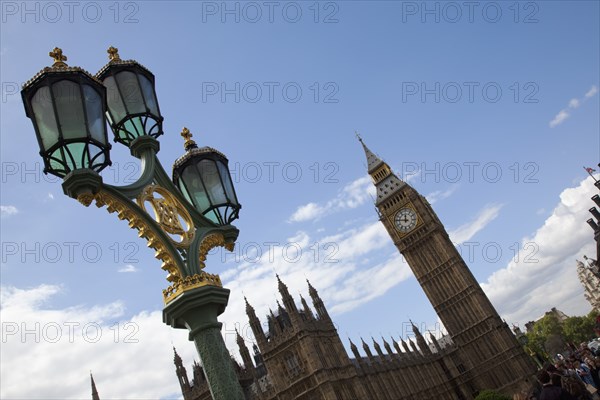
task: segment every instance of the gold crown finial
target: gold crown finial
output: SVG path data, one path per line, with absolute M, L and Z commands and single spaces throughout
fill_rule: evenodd
M 187 150 L 191 148 L 196 146 L 196 145 L 195 141 L 191 139 L 193 135 L 186 126 L 182 130 L 181 135 L 185 140 L 184 144 L 184 148 Z
M 67 61 L 67 57 L 63 55 L 63 52 L 61 48 L 55 47 L 50 53 L 49 51 L 49 56 L 53 58 L 54 62 L 53 67 L 65 67 L 68 65 L 63 61 Z
M 120 57 L 118 53 L 118 48 L 116 48 L 112 46 L 110 46 L 107 50 L 108 56 L 110 61 L 119 61 L 120 59 Z

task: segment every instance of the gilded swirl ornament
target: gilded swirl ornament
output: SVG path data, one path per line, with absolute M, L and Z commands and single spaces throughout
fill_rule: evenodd
M 148 185 L 140 194 L 136 200 L 139 206 L 147 213 L 146 202 L 150 203 L 154 213 L 154 218 L 164 231 L 171 235 L 176 235 L 182 238 L 178 241 L 170 237 L 174 245 L 181 248 L 189 246 L 193 239 L 195 234 L 194 224 L 191 216 L 178 199 L 167 190 L 160 186 L 156 185 Z M 155 193 L 161 196 L 162 197 L 155 197 Z

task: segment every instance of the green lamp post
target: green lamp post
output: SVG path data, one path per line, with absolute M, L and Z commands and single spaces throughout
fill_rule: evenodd
M 158 137 L 163 134 L 162 121 L 154 86 L 154 74 L 134 60 L 120 60 L 117 48 L 109 47 L 109 62 L 94 76 L 79 67 L 68 67 L 61 49 L 55 48 L 49 55 L 54 58 L 54 65 L 43 69 L 24 85 L 22 93 L 26 114 L 32 121 L 44 163 L 44 172 L 63 178 L 63 192 L 88 207 L 92 202 L 127 222 L 156 251 L 155 257 L 161 261 L 171 286 L 162 291 L 164 300 L 163 321 L 174 328 L 188 329 L 190 340 L 194 340 L 214 400 L 243 400 L 244 396 L 231 359 L 220 332 L 221 324 L 216 317 L 225 311 L 230 291 L 223 287 L 219 275 L 204 272 L 207 253 L 219 245 L 232 251 L 239 232 L 231 223 L 238 218 L 240 208 L 227 165 L 227 158 L 215 149 L 197 146 L 187 128 L 183 129 L 186 153 L 176 161 L 173 167 L 173 181 L 165 172 L 156 155 L 159 150 Z M 98 172 L 111 164 L 106 122 L 111 126 L 115 141 L 128 147 L 132 155 L 141 160 L 142 171 L 138 180 L 130 185 L 120 186 L 105 184 Z

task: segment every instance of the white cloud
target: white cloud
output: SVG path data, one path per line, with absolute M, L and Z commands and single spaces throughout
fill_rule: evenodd
M 312 220 L 317 220 L 327 215 L 335 213 L 344 210 L 353 209 L 363 204 L 375 195 L 375 189 L 372 183 L 370 176 L 364 176 L 351 182 L 341 189 L 337 196 L 333 199 L 328 201 L 324 204 L 320 205 L 316 203 L 312 202 L 299 207 L 296 210 L 289 219 L 288 222 L 302 222 Z
M 561 110 L 548 125 L 552 128 L 560 124 L 566 120 L 570 115 L 566 110 Z
M 575 108 L 579 107 L 580 103 L 580 101 L 578 99 L 574 98 L 575 99 L 571 99 L 568 106 L 570 107 L 568 108 Z
M 322 207 L 315 203 L 312 202 L 305 205 L 299 207 L 290 218 L 290 222 L 300 222 L 320 218 L 326 211 L 326 209 Z
M 570 99 L 568 106 L 564 109 L 558 112 L 554 118 L 550 121 L 549 126 L 553 128 L 559 125 L 571 116 L 569 109 L 576 109 L 582 104 L 597 93 L 598 91 L 597 87 L 594 84 L 585 94 L 581 100 L 576 98 Z
M 375 198 L 376 192 L 375 187 L 370 176 L 366 175 L 351 182 L 342 188 L 334 199 L 329 200 L 323 204 L 319 204 L 312 202 L 306 204 L 298 207 L 288 220 L 289 223 L 298 222 L 302 222 L 312 220 L 316 221 L 325 216 L 345 210 L 354 209 Z M 438 191 L 434 192 L 429 195 L 433 198 L 433 202 L 440 200 L 449 196 L 458 188 L 455 186 L 444 192 Z M 404 181 L 408 183 L 420 176 L 420 170 L 406 175 Z
M 439 201 L 447 198 L 453 194 L 458 188 L 458 185 L 452 185 L 449 189 L 444 191 L 440 190 L 430 193 L 425 196 L 429 202 L 432 205 Z
M 491 222 L 498 217 L 502 205 L 488 205 L 481 211 L 473 221 L 462 225 L 448 233 L 453 243 L 459 244 L 469 240 Z
M 252 334 L 247 324 L 243 298 L 239 293 L 241 288 L 246 288 L 245 294 L 264 324 L 269 308 L 274 308 L 277 297 L 274 270 L 280 275 L 292 294 L 300 292 L 307 298 L 306 278 L 309 278 L 324 300 L 330 313 L 334 316 L 348 312 L 383 295 L 389 290 L 412 276 L 412 272 L 408 264 L 391 243 L 388 233 L 379 220 L 345 230 L 333 235 L 321 237 L 311 237 L 305 232 L 299 232 L 288 241 L 301 245 L 302 258 L 291 262 L 282 255 L 282 250 L 286 245 L 282 244 L 273 248 L 269 257 L 264 253 L 259 262 L 239 264 L 221 274 L 224 283 L 232 293 L 224 320 L 224 331 L 232 333 L 226 338 L 230 349 L 237 349 L 233 340 L 234 325 L 251 341 Z M 473 221 L 458 228 L 454 233 L 454 237 L 463 241 L 468 240 L 498 216 L 502 205 L 489 205 L 480 211 Z M 294 296 L 298 303 L 300 297 Z
M 589 216 L 588 210 L 592 203 L 590 197 L 597 192 L 590 179 L 584 179 L 577 187 L 565 189 L 560 195 L 560 201 L 542 227 L 537 230 L 533 236 L 523 238 L 521 246 L 522 251 L 517 260 L 513 258 L 508 265 L 492 274 L 482 286 L 500 312 L 508 321 L 522 324 L 543 314 L 552 307 L 557 307 L 568 314 L 580 315 L 589 311 L 590 307 L 584 298 L 575 267 L 575 259 L 580 258 L 585 254 L 595 254 L 595 245 L 592 232 L 584 222 Z
M 118 270 L 119 273 L 128 273 L 137 272 L 140 270 L 133 265 L 129 264 L 128 264 Z
M 58 286 L 44 285 L 28 290 L 3 287 L 1 293 L 3 333 L 6 327 L 19 329 L 16 333 L 7 336 L 3 344 L 0 398 L 89 398 L 89 370 L 93 371 L 101 398 L 139 398 L 176 397 L 181 395 L 173 369 L 171 343 L 175 344 L 191 375 L 190 364 L 197 356 L 193 345 L 188 342 L 186 330 L 174 330 L 162 323 L 161 311 L 146 311 L 125 319 L 125 305 L 119 301 L 94 307 L 78 306 L 59 310 L 46 307 L 48 301 L 63 290 Z M 321 295 L 333 316 L 348 312 L 380 296 L 412 275 L 407 263 L 395 250 L 383 225 L 377 220 L 327 236 L 313 236 L 301 230 L 286 240 L 301 247 L 300 257 L 295 260 L 293 252 L 284 254 L 285 243 L 275 246 L 270 254 L 263 253 L 257 262 L 241 261 L 220 274 L 231 294 L 225 313 L 219 317 L 228 348 L 236 355 L 235 328 L 249 341 L 253 338 L 245 314 L 242 288 L 263 323 L 269 307 L 273 308 L 277 297 L 274 270 L 279 274 L 299 304 L 299 290 L 309 302 L 305 278 L 309 278 Z M 591 231 L 585 229 L 585 218 L 594 186 L 589 181 L 566 191 L 561 194 L 561 202 L 532 239 L 526 238 L 522 242 L 536 242 L 540 248 L 534 255 L 540 264 L 513 263 L 490 277 L 483 287 L 499 310 L 510 322 L 523 322 L 536 317 L 552 306 L 574 313 L 586 306 L 574 269 L 574 259 L 582 254 L 581 248 L 592 255 Z M 499 216 L 502 205 L 489 205 L 480 211 L 474 220 L 454 230 L 450 235 L 455 242 L 468 240 Z M 21 338 L 23 322 L 27 328 L 40 324 L 40 337 L 54 335 L 52 322 L 61 326 L 63 338 L 54 344 L 46 340 L 36 341 L 33 335 Z M 81 329 L 87 322 L 100 326 L 103 335 L 95 344 L 87 342 Z M 134 336 L 140 343 L 124 343 L 124 337 L 131 332 L 124 329 L 127 323 L 134 323 L 137 330 Z M 68 322 L 77 322 L 73 343 L 68 340 Z M 21 376 L 38 376 L 33 385 L 21 385 Z M 115 322 L 121 333 L 118 342 L 114 342 Z M 92 326 L 86 335 L 91 336 L 95 331 Z
M 45 399 L 50 398 L 73 399 L 90 398 L 91 389 L 88 373 L 92 370 L 101 398 L 158 398 L 181 396 L 174 370 L 172 349 L 170 343 L 174 343 L 185 362 L 191 363 L 195 355 L 194 347 L 187 341 L 187 331 L 175 330 L 162 323 L 162 311 L 142 312 L 128 319 L 124 318 L 125 307 L 120 301 L 91 307 L 81 306 L 58 309 L 47 307 L 47 303 L 62 291 L 61 287 L 50 285 L 43 285 L 26 290 L 2 286 L 2 353 L 0 398 L 13 398 Z M 35 376 L 28 384 L 23 384 L 24 376 Z
M 19 211 L 15 206 L 9 205 L 8 206 L 0 205 L 0 216 L 2 217 L 6 217 L 14 215 L 18 213 Z
M 593 96 L 597 93 L 598 93 L 598 89 L 594 84 L 590 89 L 585 95 L 585 98 L 589 98 Z
M 378 220 L 347 229 L 333 235 L 318 237 L 311 237 L 305 232 L 299 232 L 288 240 L 301 248 L 301 256 L 296 259 L 297 251 L 285 252 L 286 244 L 275 245 L 268 254 L 264 251 L 262 257 L 256 262 L 242 262 L 220 274 L 225 286 L 231 290 L 229 304 L 223 318 L 226 341 L 230 349 L 237 352 L 237 347 L 234 340 L 234 327 L 238 328 L 247 339 L 251 340 L 253 336 L 248 326 L 243 297 L 241 293 L 242 288 L 264 324 L 269 308 L 275 309 L 278 296 L 275 271 L 279 274 L 298 303 L 300 291 L 311 305 L 307 292 L 306 278 L 316 287 L 332 315 L 342 314 L 385 294 L 389 290 L 412 275 L 408 265 L 396 251 L 383 225 Z
M 378 297 L 384 294 L 393 287 L 412 276 L 412 272 L 403 257 L 399 254 L 395 254 L 384 262 L 363 270 L 355 271 L 352 275 L 351 279 L 347 279 L 337 286 L 332 297 L 333 306 L 329 307 L 332 313 L 341 313 L 349 311 Z M 364 284 L 368 281 L 368 285 Z

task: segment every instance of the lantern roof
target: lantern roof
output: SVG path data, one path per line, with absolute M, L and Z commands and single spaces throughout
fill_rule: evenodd
M 181 136 L 185 139 L 184 146 L 187 152 L 176 160 L 173 165 L 173 170 L 177 169 L 183 165 L 189 160 L 198 155 L 211 153 L 215 153 L 222 157 L 226 160 L 228 160 L 224 154 L 217 150 L 213 148 L 208 146 L 200 147 L 200 148 L 196 145 L 195 141 L 191 139 L 192 135 L 187 127 L 182 128 Z
M 137 66 L 145 72 L 153 76 L 152 72 L 147 68 L 135 60 L 122 60 L 119 55 L 117 47 L 110 46 L 107 50 L 109 61 L 106 65 L 101 68 L 95 76 L 98 79 L 103 79 L 108 72 L 111 67 L 116 66 L 125 66 L 123 67 L 132 66 Z
M 55 47 L 48 55 L 54 59 L 54 63 L 51 67 L 46 67 L 40 71 L 30 79 L 22 86 L 22 90 L 28 90 L 48 75 L 57 73 L 74 72 L 82 73 L 87 77 L 101 85 L 103 84 L 93 75 L 87 71 L 79 67 L 71 67 L 66 64 L 67 57 L 63 55 L 62 49 Z

